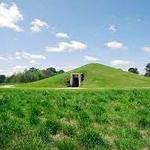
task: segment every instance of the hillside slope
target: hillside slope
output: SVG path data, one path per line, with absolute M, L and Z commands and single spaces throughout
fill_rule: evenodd
M 75 72 L 84 73 L 85 77 L 84 81 L 82 83 L 81 87 L 84 88 L 116 88 L 135 87 L 150 87 L 150 79 L 145 77 L 141 76 L 131 73 L 125 72 L 119 69 L 117 69 L 103 65 L 99 64 L 91 63 L 93 64 L 88 64 L 79 68 L 76 69 L 69 72 L 64 73 L 50 78 L 35 82 L 22 85 L 20 86 L 29 87 L 37 87 L 42 88 L 40 87 L 59 88 L 63 88 L 67 87 L 66 82 L 70 77 L 70 73 L 73 72 Z

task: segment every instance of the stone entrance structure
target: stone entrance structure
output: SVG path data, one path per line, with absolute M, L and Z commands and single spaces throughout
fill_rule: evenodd
M 71 75 L 70 82 L 70 86 L 73 87 L 80 87 L 82 79 L 81 73 L 72 73 Z

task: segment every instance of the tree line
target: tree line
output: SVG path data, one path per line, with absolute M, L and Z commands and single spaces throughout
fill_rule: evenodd
M 0 83 L 26 83 L 36 81 L 50 77 L 51 77 L 58 74 L 64 73 L 64 70 L 58 70 L 58 72 L 55 68 L 51 67 L 46 69 L 43 69 L 41 70 L 33 67 L 29 69 L 26 69 L 22 72 L 12 74 L 12 75 L 7 77 L 6 75 L 0 75 Z
M 51 67 L 46 69 L 43 69 L 41 70 L 33 67 L 29 69 L 25 69 L 23 72 L 15 73 L 8 77 L 5 75 L 0 75 L 0 83 L 26 83 L 36 81 L 50 77 L 51 77 L 58 74 L 64 73 L 64 70 L 58 70 L 58 72 L 55 68 Z M 150 63 L 148 63 L 145 68 L 145 72 L 144 76 L 149 77 L 150 77 Z M 139 74 L 138 68 L 137 68 L 131 67 L 133 68 L 129 68 L 128 71 L 129 72 L 137 74 Z
M 149 77 L 150 77 L 150 63 L 148 63 L 145 68 L 145 72 L 144 76 Z M 128 71 L 129 72 L 137 74 L 139 74 L 138 68 L 137 68 L 131 67 L 133 68 L 129 68 Z

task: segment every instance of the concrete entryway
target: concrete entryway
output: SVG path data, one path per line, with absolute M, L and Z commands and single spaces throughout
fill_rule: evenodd
M 70 85 L 72 87 L 80 87 L 81 83 L 81 74 L 79 73 L 73 73 L 71 74 Z

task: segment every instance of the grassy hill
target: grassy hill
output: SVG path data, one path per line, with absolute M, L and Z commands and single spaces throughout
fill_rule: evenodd
M 28 87 L 36 87 L 40 88 L 44 87 L 53 88 L 63 88 L 67 87 L 66 84 L 67 79 L 71 78 L 70 77 L 70 73 L 72 72 L 75 72 L 84 73 L 85 77 L 84 81 L 82 83 L 81 87 L 84 88 L 116 88 L 135 87 L 150 87 L 150 79 L 145 77 L 141 76 L 131 73 L 125 72 L 119 69 L 117 69 L 107 66 L 99 64 L 93 64 L 95 63 L 91 64 L 88 64 L 79 68 L 76 69 L 69 72 L 64 73 L 50 78 L 35 82 L 21 85 L 21 86 Z

